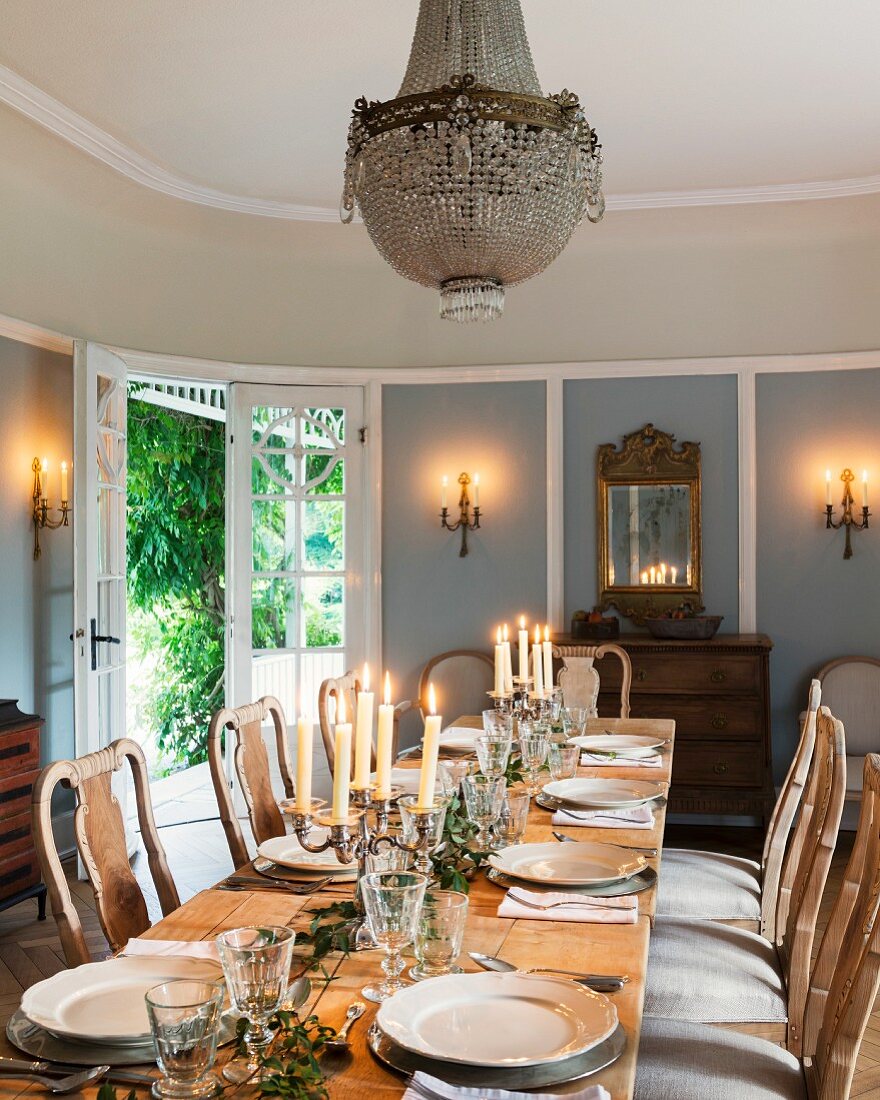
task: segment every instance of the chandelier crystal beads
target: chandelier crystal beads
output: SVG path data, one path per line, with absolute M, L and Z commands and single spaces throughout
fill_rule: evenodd
M 575 94 L 567 90 L 545 98 L 539 85 L 524 28 L 520 0 L 422 0 L 408 66 L 398 97 L 385 102 L 357 100 L 350 123 L 340 215 L 344 223 L 352 222 L 357 207 L 377 250 L 402 276 L 440 291 L 440 317 L 463 322 L 494 319 L 503 312 L 505 289 L 538 274 L 557 257 L 584 216 L 594 223 L 604 215 L 600 146 Z

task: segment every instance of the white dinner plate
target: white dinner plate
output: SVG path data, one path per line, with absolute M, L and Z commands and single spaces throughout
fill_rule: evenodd
M 441 751 L 466 753 L 475 751 L 475 742 L 478 737 L 483 735 L 484 730 L 467 727 L 458 727 L 452 726 L 441 732 L 439 739 L 439 747 Z
M 528 882 L 560 885 L 583 886 L 598 885 L 623 881 L 636 875 L 647 866 L 646 857 L 615 845 L 589 841 L 573 843 L 530 843 L 515 845 L 488 856 L 490 865 L 503 873 Z
M 378 1027 L 399 1046 L 427 1057 L 460 1064 L 493 1067 L 510 1067 L 539 1065 L 587 1051 L 612 1034 L 617 1025 L 617 1011 L 608 998 L 569 980 L 541 975 L 514 973 L 466 973 L 439 977 L 404 988 L 380 1006 L 377 1017 Z
M 543 792 L 567 805 L 585 809 L 608 808 L 622 809 L 636 807 L 664 794 L 666 785 L 657 781 L 592 778 L 574 778 L 550 782 L 543 787 Z
M 162 957 L 131 956 L 85 964 L 59 973 L 30 987 L 23 995 L 20 1008 L 30 1020 L 56 1036 L 95 1043 L 118 1044 L 144 1044 L 152 1042 L 144 997 L 149 988 L 170 980 L 222 981 L 223 975 L 220 965 L 206 960 L 176 956 Z
M 590 735 L 571 738 L 570 743 L 577 746 L 586 751 L 592 751 L 604 753 L 618 753 L 630 757 L 654 756 L 658 748 L 664 744 L 664 740 L 646 736 L 616 734 L 614 735 Z
M 339 862 L 334 849 L 329 848 L 317 853 L 308 852 L 300 845 L 295 836 L 288 835 L 281 837 L 274 837 L 260 844 L 256 849 L 259 855 L 283 867 L 305 872 L 318 872 L 322 875 L 345 875 L 351 871 L 351 866 Z M 313 826 L 308 837 L 309 842 L 315 844 L 323 842 L 329 832 L 325 827 Z

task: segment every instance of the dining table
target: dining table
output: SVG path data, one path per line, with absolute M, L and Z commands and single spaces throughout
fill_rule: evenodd
M 656 906 L 656 885 L 639 894 L 639 917 L 634 924 L 580 923 L 542 919 L 508 919 L 497 916 L 505 892 L 478 870 L 470 883 L 468 915 L 460 964 L 465 971 L 479 970 L 467 952 L 501 956 L 520 968 L 543 967 L 628 976 L 621 991 L 610 994 L 627 1039 L 623 1053 L 614 1063 L 587 1079 L 551 1087 L 550 1091 L 563 1095 L 581 1090 L 587 1082 L 604 1085 L 613 1100 L 633 1098 L 651 930 Z M 305 930 L 314 910 L 353 895 L 353 884 L 332 883 L 322 891 L 304 897 L 276 890 L 230 891 L 212 887 L 197 894 L 144 933 L 144 937 L 165 940 L 209 940 L 225 930 L 243 926 L 277 924 Z M 331 1100 L 361 1100 L 365 1097 L 397 1099 L 406 1091 L 407 1079 L 380 1064 L 367 1047 L 367 1032 L 378 1006 L 368 1002 L 366 1014 L 351 1030 L 349 1053 L 321 1055 Z M 332 981 L 316 978 L 304 1010 L 316 1013 L 322 1023 L 340 1028 L 349 1005 L 360 997 L 362 988 L 380 974 L 382 951 L 369 950 L 328 957 L 323 962 Z M 579 777 L 657 780 L 668 786 L 671 776 L 675 730 L 674 720 L 647 718 L 588 718 L 585 733 L 621 733 L 653 736 L 664 741 L 660 766 L 651 768 L 606 764 L 578 769 Z M 647 861 L 660 874 L 666 803 L 660 799 L 651 828 L 579 828 L 562 830 L 576 838 L 631 847 L 658 849 Z M 553 841 L 552 814 L 531 801 L 525 842 Z M 38 1087 L 10 1079 L 0 1079 L 0 1100 L 40 1091 Z M 481 728 L 480 717 L 462 716 L 452 724 L 459 727 Z M 4 1035 L 0 1049 L 3 1056 L 22 1057 Z M 123 1098 L 133 1086 L 139 1094 L 147 1095 L 143 1088 L 122 1083 L 116 1091 Z M 229 1046 L 217 1053 L 220 1064 L 231 1055 Z M 96 1087 L 85 1088 L 82 1095 L 95 1096 Z M 430 997 L 430 981 L 424 993 Z

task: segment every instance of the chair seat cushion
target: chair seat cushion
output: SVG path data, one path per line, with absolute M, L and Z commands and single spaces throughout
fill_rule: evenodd
M 644 1019 L 637 1059 L 635 1100 L 806 1100 L 807 1091 L 802 1069 L 797 1058 L 777 1045 L 758 1038 L 711 1026 L 670 1020 Z
M 657 913 L 670 916 L 688 916 L 713 920 L 736 919 L 761 920 L 761 894 L 760 865 L 754 861 L 720 853 L 681 849 L 664 849 L 657 901 Z
M 646 1015 L 704 1023 L 787 1022 L 787 1005 L 785 988 L 774 946 L 754 932 L 709 921 L 678 918 L 658 918 L 651 936 L 644 1011 Z

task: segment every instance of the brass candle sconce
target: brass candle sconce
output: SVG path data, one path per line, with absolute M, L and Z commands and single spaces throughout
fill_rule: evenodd
M 33 559 L 39 560 L 41 553 L 39 533 L 42 528 L 52 530 L 69 526 L 69 517 L 70 509 L 68 489 L 68 462 L 61 462 L 61 500 L 59 509 L 52 509 L 48 494 L 48 461 L 34 457 L 32 468 L 34 473 L 32 519 L 34 530 L 34 540 Z M 51 512 L 58 512 L 57 518 L 52 518 Z
M 853 510 L 854 500 L 850 486 L 855 479 L 855 475 L 849 468 L 845 468 L 842 473 L 840 479 L 844 484 L 844 491 L 841 503 L 843 511 L 840 520 L 833 520 L 833 510 L 830 469 L 826 471 L 826 529 L 838 530 L 842 527 L 845 531 L 845 546 L 843 556 L 844 560 L 850 559 L 853 555 L 851 540 L 852 529 L 861 530 L 868 530 L 870 513 L 868 508 L 867 491 L 867 471 L 863 471 L 861 520 L 856 519 Z
M 468 487 L 471 483 L 471 476 L 463 472 L 458 478 L 461 489 L 458 505 L 459 509 L 459 518 L 453 523 L 449 523 L 449 511 L 447 505 L 448 478 L 444 476 L 441 483 L 441 527 L 451 532 L 461 530 L 462 539 L 459 554 L 460 558 L 468 555 L 467 532 L 479 529 L 481 516 L 479 504 L 479 474 L 475 475 L 473 481 L 473 503 L 469 497 Z

